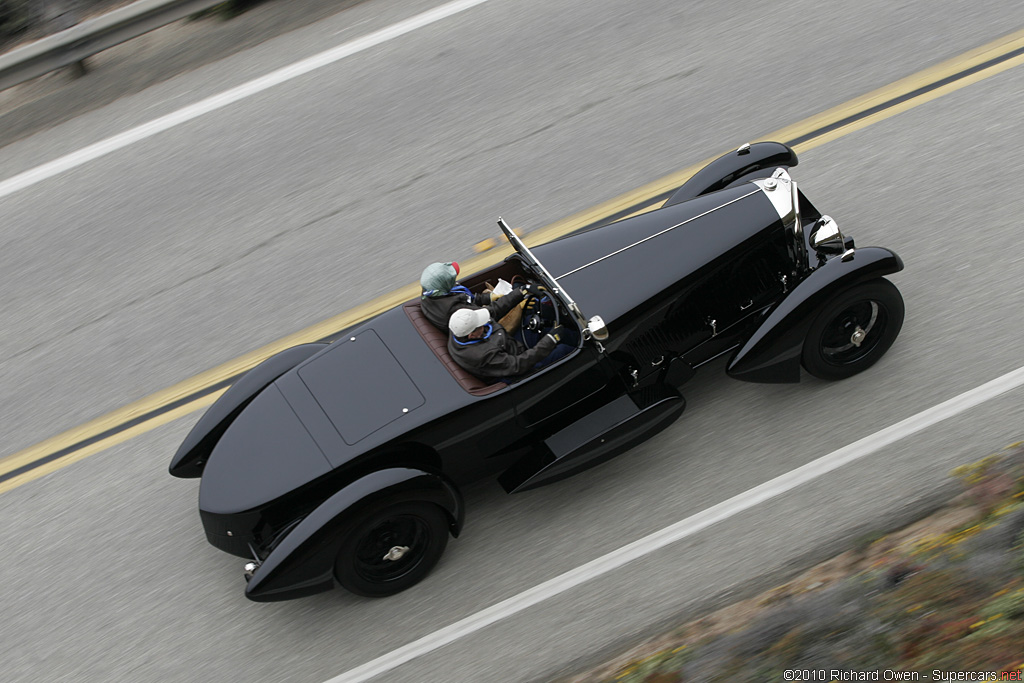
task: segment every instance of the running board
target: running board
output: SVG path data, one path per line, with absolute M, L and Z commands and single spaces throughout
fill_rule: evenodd
M 508 493 L 521 492 L 560 480 L 611 458 L 649 438 L 669 425 L 682 414 L 686 402 L 675 389 L 664 385 L 655 385 L 635 394 L 625 395 L 603 406 L 551 436 L 501 475 L 498 481 Z

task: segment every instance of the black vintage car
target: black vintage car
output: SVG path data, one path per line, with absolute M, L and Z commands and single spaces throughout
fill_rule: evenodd
M 685 404 L 679 389 L 704 364 L 728 353 L 727 374 L 754 382 L 797 382 L 803 369 L 817 377 L 840 380 L 870 367 L 889 349 L 901 329 L 905 309 L 898 289 L 882 277 L 903 269 L 898 255 L 881 247 L 856 247 L 831 218 L 817 212 L 785 170 L 797 164 L 795 152 L 780 143 L 745 145 L 703 168 L 657 210 L 569 235 L 530 250 L 499 220 L 516 252 L 501 263 L 462 281 L 474 292 L 499 278 L 525 277 L 547 288 L 561 323 L 578 327 L 580 342 L 574 353 L 512 384 L 482 382 L 455 364 L 447 352 L 447 332 L 430 325 L 414 299 L 346 331 L 335 342 L 300 345 L 273 356 L 241 378 L 199 420 L 173 458 L 169 471 L 177 477 L 201 477 L 198 507 L 209 543 L 246 559 L 246 596 L 257 601 L 282 600 L 327 590 L 337 584 L 361 596 L 389 596 L 417 583 L 437 564 L 450 536 L 459 536 L 465 516 L 459 485 L 492 476 L 510 493 L 553 482 L 614 456 L 662 430 L 680 416 Z

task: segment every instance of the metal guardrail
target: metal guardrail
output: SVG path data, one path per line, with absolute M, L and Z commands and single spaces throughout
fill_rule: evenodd
M 11 51 L 0 56 L 0 91 L 57 69 L 77 64 L 79 74 L 85 72 L 85 59 L 104 50 L 195 13 L 222 4 L 225 0 L 139 0 L 131 4 L 95 18 L 84 21 L 72 27 Z

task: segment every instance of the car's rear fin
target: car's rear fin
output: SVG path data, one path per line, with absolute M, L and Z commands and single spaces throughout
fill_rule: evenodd
M 192 429 L 176 452 L 169 467 L 170 474 L 182 478 L 195 478 L 201 476 L 205 463 L 217 442 L 231 423 L 250 401 L 277 378 L 326 347 L 327 343 L 310 343 L 289 348 L 269 358 L 242 376 L 209 408 Z

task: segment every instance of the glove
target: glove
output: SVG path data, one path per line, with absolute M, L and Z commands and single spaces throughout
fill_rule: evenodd
M 519 289 L 524 299 L 528 296 L 533 296 L 537 297 L 542 296 L 549 291 L 542 286 L 535 283 L 527 283 L 519 287 Z
M 561 325 L 557 325 L 550 330 L 547 336 L 550 336 L 556 343 L 560 343 L 567 336 L 567 331 L 565 327 Z

